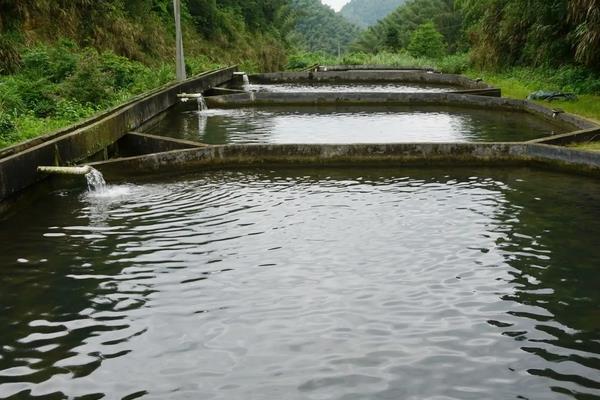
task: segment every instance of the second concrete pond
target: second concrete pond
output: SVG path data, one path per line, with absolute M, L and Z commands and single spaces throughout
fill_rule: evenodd
M 194 109 L 195 104 L 187 103 L 177 106 L 148 122 L 141 130 L 147 133 L 204 142 L 209 144 L 248 143 L 380 143 L 411 142 L 524 141 L 569 131 L 564 127 L 524 112 L 432 106 L 409 107 L 405 106 L 342 106 L 267 107 L 232 109 L 213 109 L 201 112 Z

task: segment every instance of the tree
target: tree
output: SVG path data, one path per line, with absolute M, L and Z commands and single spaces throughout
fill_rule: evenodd
M 437 31 L 433 22 L 428 22 L 421 25 L 412 33 L 410 42 L 407 48 L 410 54 L 416 57 L 441 58 L 446 52 L 446 45 L 444 42 L 442 34 Z

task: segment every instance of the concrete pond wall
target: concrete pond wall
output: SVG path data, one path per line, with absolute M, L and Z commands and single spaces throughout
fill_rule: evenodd
M 179 101 L 177 94 L 184 92 L 199 92 L 219 85 L 232 79 L 237 67 L 230 67 L 206 73 L 176 84 L 161 88 L 139 97 L 123 105 L 78 124 L 5 149 L 0 152 L 0 201 L 26 188 L 42 178 L 36 168 L 41 165 L 72 165 L 104 152 L 108 152 L 109 148 L 126 134 L 147 120 L 171 107 Z
M 591 153 L 541 144 L 521 143 L 399 143 L 395 144 L 351 144 L 337 145 L 333 144 L 235 145 L 210 146 L 202 148 L 167 152 L 96 163 L 91 165 L 100 170 L 109 180 L 124 178 L 123 171 L 127 171 L 126 177 L 149 174 L 200 171 L 215 169 L 229 169 L 255 167 L 333 166 L 337 167 L 358 166 L 396 167 L 411 166 L 539 166 L 576 171 L 582 173 L 600 175 L 600 153 Z
M 353 105 L 370 106 L 436 106 L 491 109 L 496 110 L 526 112 L 573 130 L 599 128 L 595 123 L 568 113 L 557 113 L 552 110 L 527 101 L 493 97 L 451 93 L 288 93 L 258 92 L 256 93 L 239 93 L 207 97 L 206 101 L 209 107 L 224 108 L 233 108 L 259 106 L 324 106 L 328 105 L 343 106 Z
M 250 75 L 251 82 L 262 83 L 291 83 L 314 82 L 330 83 L 341 82 L 372 82 L 399 83 L 411 83 L 437 85 L 444 85 L 457 86 L 465 90 L 470 89 L 493 89 L 493 87 L 482 81 L 473 80 L 461 75 L 426 72 L 419 70 L 337 70 L 333 71 L 280 72 L 257 74 Z

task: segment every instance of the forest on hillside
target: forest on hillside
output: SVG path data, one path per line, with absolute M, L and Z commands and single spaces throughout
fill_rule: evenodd
M 436 32 L 442 35 L 443 51 L 439 56 L 469 52 L 471 61 L 477 66 L 488 68 L 500 68 L 518 65 L 527 66 L 542 66 L 581 65 L 593 70 L 600 70 L 600 0 L 491 0 L 487 1 L 473 0 L 410 0 L 374 26 L 364 31 L 353 45 L 353 50 L 374 53 L 384 51 L 397 52 L 409 49 L 415 34 L 427 24 L 432 22 Z M 434 35 L 427 36 L 435 42 Z
M 408 0 L 352 0 L 340 10 L 340 14 L 349 21 L 363 28 L 376 24 L 377 22 L 385 17 L 401 5 L 405 3 Z
M 298 48 L 313 52 L 323 52 L 337 55 L 338 51 L 345 52 L 348 46 L 357 39 L 360 32 L 360 28 L 333 11 L 332 9 L 322 4 L 320 0 L 291 0 L 291 4 L 293 12 L 293 17 L 295 21 L 294 29 L 288 37 L 294 46 Z

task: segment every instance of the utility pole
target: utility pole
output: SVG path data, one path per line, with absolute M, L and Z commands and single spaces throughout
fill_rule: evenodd
M 183 40 L 181 26 L 181 15 L 180 0 L 173 0 L 176 34 L 176 75 L 178 81 L 182 81 L 186 79 L 186 74 L 184 57 Z

